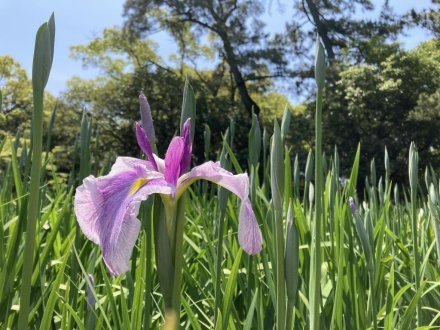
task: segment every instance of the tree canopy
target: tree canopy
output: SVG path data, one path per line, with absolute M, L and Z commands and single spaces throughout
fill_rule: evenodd
M 350 155 L 354 155 L 357 143 L 361 141 L 363 162 L 363 174 L 367 172 L 369 160 L 376 158 L 376 165 L 383 168 L 383 154 L 386 146 L 390 157 L 396 161 L 392 171 L 395 181 L 405 180 L 407 176 L 407 163 L 410 141 L 415 141 L 425 165 L 429 163 L 438 168 L 440 164 L 440 139 L 438 132 L 440 125 L 440 112 L 437 103 L 440 90 L 440 43 L 437 39 L 423 43 L 411 51 L 400 50 L 376 65 L 364 64 L 341 67 L 333 86 L 327 88 L 325 98 L 325 133 L 328 137 L 327 146 L 330 150 L 334 145 L 341 146 L 342 157 L 346 162 L 350 162 Z
M 201 1 L 197 0 L 187 1 L 151 1 L 129 0 L 125 4 L 125 14 L 128 18 L 127 25 L 130 29 L 139 35 L 151 34 L 155 29 L 166 29 L 175 39 L 178 43 L 182 59 L 196 55 L 194 43 L 199 44 L 203 37 L 208 37 L 209 42 L 227 64 L 234 82 L 233 87 L 237 89 L 242 102 L 249 115 L 253 112 L 259 114 L 260 108 L 251 95 L 248 84 L 284 75 L 283 71 L 287 64 L 287 40 L 283 35 L 279 34 L 272 36 L 264 32 L 264 22 L 260 19 L 265 10 L 265 1 Z
M 133 140 L 133 124 L 139 115 L 138 94 L 141 89 L 147 95 L 152 109 L 159 141 L 169 141 L 178 129 L 181 99 L 185 79 L 189 79 L 196 94 L 197 104 L 197 121 L 199 126 L 206 124 L 212 128 L 212 145 L 215 151 L 220 144 L 222 134 L 233 119 L 236 123 L 237 147 L 246 149 L 245 138 L 252 122 L 243 110 L 243 105 L 237 97 L 238 91 L 231 87 L 231 78 L 226 70 L 225 63 L 221 62 L 212 69 L 199 70 L 187 64 L 175 67 L 169 66 L 157 55 L 155 43 L 148 39 L 136 39 L 128 29 L 105 29 L 103 33 L 88 44 L 72 47 L 72 56 L 82 61 L 84 65 L 98 68 L 101 73 L 95 79 L 86 80 L 75 77 L 68 82 L 68 89 L 64 96 L 65 101 L 75 107 L 85 109 L 99 125 L 102 138 L 106 140 L 106 150 L 121 154 L 133 155 L 139 152 L 135 143 L 126 143 Z M 284 108 L 289 102 L 286 96 L 273 92 L 264 93 L 255 84 L 249 84 L 248 92 L 261 103 L 261 119 L 269 125 L 275 117 L 280 116 Z M 198 130 L 196 140 L 200 143 L 195 145 L 195 157 L 203 157 L 203 131 Z M 272 82 L 268 79 L 266 85 L 269 91 Z M 159 150 L 162 154 L 166 150 Z

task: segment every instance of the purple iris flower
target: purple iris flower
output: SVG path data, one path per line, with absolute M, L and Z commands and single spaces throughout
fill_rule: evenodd
M 349 197 L 349 204 L 353 215 L 354 214 L 355 214 L 357 210 L 357 208 L 354 200 L 353 197 Z
M 175 207 L 177 202 L 187 188 L 196 180 L 203 179 L 216 183 L 237 195 L 241 200 L 241 204 L 238 231 L 238 240 L 244 251 L 251 255 L 257 254 L 262 249 L 262 237 L 249 198 L 249 180 L 247 174 L 234 175 L 221 167 L 219 163 L 210 161 L 195 167 L 188 171 L 192 153 L 192 146 L 190 128 L 190 118 L 184 123 L 181 135 L 173 138 L 163 159 L 153 154 L 150 142 L 142 126 L 136 122 L 136 136 L 138 144 L 149 160 L 145 160 L 128 157 L 118 157 L 109 174 L 98 178 L 91 176 L 85 178 L 82 185 L 77 188 L 75 196 L 75 211 L 79 225 L 85 235 L 92 241 L 101 247 L 103 258 L 110 272 L 115 276 L 129 270 L 129 261 L 132 251 L 140 230 L 140 222 L 137 217 L 139 211 L 140 203 L 154 193 L 160 194 L 165 207 Z

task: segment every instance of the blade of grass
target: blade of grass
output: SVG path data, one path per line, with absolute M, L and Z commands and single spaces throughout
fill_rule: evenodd
M 61 263 L 60 269 L 57 271 L 57 275 L 55 280 L 52 286 L 49 297 L 45 306 L 44 311 L 40 325 L 40 330 L 49 329 L 51 328 L 52 318 L 53 313 L 58 294 L 59 287 L 64 277 L 64 272 L 67 261 L 70 254 L 70 249 L 68 249 Z
M 224 330 L 228 328 L 230 312 L 235 289 L 236 288 L 238 271 L 241 260 L 242 254 L 243 249 L 240 249 L 238 253 L 235 257 L 234 263 L 231 270 L 226 286 L 224 295 L 222 312 L 223 324 L 222 329 Z M 218 321 L 221 318 L 219 317 Z
M 120 293 L 121 291 L 120 297 L 121 307 L 120 305 L 122 312 L 122 323 L 123 329 L 130 329 L 131 322 L 130 321 L 130 317 L 128 309 L 127 302 L 124 291 L 124 288 L 121 282 L 120 287 Z
M 255 290 L 254 297 L 253 295 L 252 301 L 247 314 L 245 322 L 243 326 L 243 330 L 251 330 L 252 328 L 252 323 L 255 309 L 257 301 L 258 295 L 258 286 Z
M 191 329 L 197 330 L 201 330 L 202 329 L 199 323 L 197 316 L 192 310 L 191 306 L 190 305 L 184 296 L 182 298 L 182 304 L 183 308 L 186 313 L 188 317 L 189 323 L 191 325 Z
M 143 294 L 145 286 L 144 277 L 145 279 L 146 264 L 147 260 L 146 255 L 147 250 L 146 245 L 145 233 L 142 233 L 139 240 L 140 244 L 140 251 L 139 262 L 136 268 L 136 278 L 134 294 L 132 308 L 132 318 L 131 329 L 141 329 L 143 310 Z

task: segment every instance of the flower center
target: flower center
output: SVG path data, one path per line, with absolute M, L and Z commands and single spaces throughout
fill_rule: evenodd
M 130 197 L 133 194 L 146 183 L 149 181 L 148 179 L 144 178 L 137 178 L 132 184 L 128 194 Z

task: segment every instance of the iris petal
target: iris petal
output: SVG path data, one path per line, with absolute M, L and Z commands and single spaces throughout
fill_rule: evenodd
M 201 165 L 193 167 L 190 172 L 185 174 L 179 178 L 179 186 L 177 196 L 184 189 L 193 182 L 198 179 L 203 179 L 211 181 L 227 189 L 237 195 L 242 200 L 248 199 L 249 189 L 249 182 L 247 174 L 242 174 L 234 175 L 221 167 L 219 162 L 214 162 L 210 161 Z
M 262 245 L 262 236 L 248 197 L 249 191 L 249 180 L 247 174 L 242 174 L 234 175 L 221 167 L 219 163 L 210 161 L 195 167 L 188 173 L 179 178 L 176 195 L 177 199 L 185 189 L 194 181 L 200 179 L 205 179 L 213 182 L 227 189 L 235 194 L 241 199 L 242 203 L 240 211 L 239 224 L 238 230 L 239 242 L 244 251 L 249 254 L 253 255 L 261 251 Z
M 250 255 L 254 255 L 260 252 L 262 248 L 262 237 L 261 232 L 255 219 L 256 219 L 249 199 L 246 199 L 241 205 L 238 229 L 238 238 L 240 246 Z
M 140 229 L 140 223 L 137 217 L 141 201 L 145 200 L 152 193 L 170 194 L 174 193 L 174 189 L 167 184 L 164 179 L 158 179 L 146 180 L 144 185 L 133 191 L 133 186 L 139 178 L 137 170 L 131 170 L 97 178 L 90 176 L 85 179 L 83 185 L 77 188 L 75 196 L 75 211 L 79 225 L 86 236 L 101 247 L 104 260 L 110 272 L 115 276 L 129 270 L 129 259 Z
M 112 167 L 110 173 L 107 175 L 114 175 L 118 173 L 132 170 L 137 169 L 147 175 L 147 173 L 151 173 L 155 172 L 155 168 L 153 166 L 151 162 L 145 160 L 129 157 L 117 157 L 115 162 Z
M 171 184 L 175 186 L 180 175 L 181 163 L 184 151 L 185 146 L 184 139 L 179 136 L 173 138 L 167 150 L 165 157 L 165 163 L 164 176 L 166 181 Z
M 140 109 L 141 119 L 142 124 L 147 136 L 149 141 L 152 143 L 156 142 L 155 141 L 155 134 L 153 120 L 150 107 L 147 99 L 145 95 L 141 92 L 139 96 Z
M 136 137 L 138 144 L 147 157 L 148 159 L 151 163 L 156 171 L 158 170 L 158 167 L 155 160 L 152 150 L 150 142 L 143 128 L 136 121 L 135 128 Z

